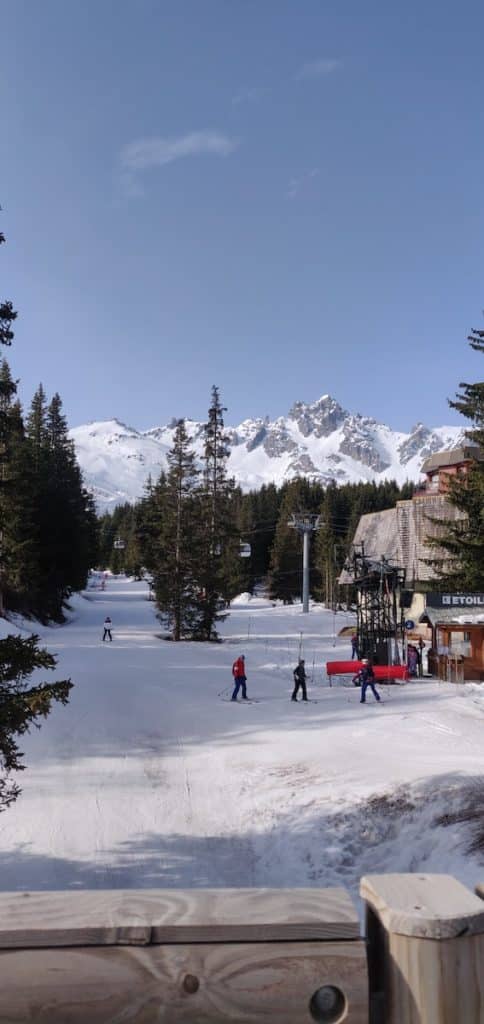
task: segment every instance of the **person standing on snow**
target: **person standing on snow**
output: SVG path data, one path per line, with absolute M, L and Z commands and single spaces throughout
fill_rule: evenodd
M 366 691 L 369 685 L 375 698 L 379 702 L 381 698 L 375 687 L 375 677 L 372 663 L 370 659 L 363 658 L 362 661 L 362 667 L 358 673 L 357 678 L 361 684 L 361 692 L 360 703 L 366 703 Z
M 355 658 L 358 659 L 358 639 L 357 634 L 353 634 L 351 638 L 351 645 L 352 649 L 351 656 L 351 661 Z
M 297 702 L 297 694 L 300 687 L 302 690 L 302 700 L 307 702 L 306 676 L 304 659 L 299 659 L 298 664 L 293 673 L 294 679 L 294 689 L 290 700 Z
M 111 632 L 112 626 L 112 622 L 109 616 L 106 616 L 104 623 L 104 631 L 102 639 L 104 642 L 107 636 L 112 643 L 112 636 Z
M 242 699 L 247 700 L 245 666 L 245 657 L 241 654 L 233 664 L 232 669 L 232 674 L 234 678 L 235 686 L 232 695 L 231 700 L 236 701 L 240 687 L 242 687 Z

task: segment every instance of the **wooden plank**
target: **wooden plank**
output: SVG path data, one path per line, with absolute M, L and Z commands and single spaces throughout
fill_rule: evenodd
M 388 1024 L 480 1024 L 484 1021 L 484 935 L 478 935 L 437 941 L 394 934 L 390 934 L 386 967 L 387 988 L 383 1002 L 384 1008 L 382 1019 Z
M 306 889 L 284 890 L 262 889 L 218 890 L 156 890 L 51 892 L 0 894 L 0 948 L 128 944 L 141 945 L 166 942 L 285 941 L 358 939 L 360 931 L 358 917 L 348 894 L 343 889 Z
M 484 932 L 484 909 L 482 901 L 450 875 L 404 874 L 363 876 L 360 885 L 360 894 L 377 915 L 389 933 L 434 939 L 452 938 L 467 934 L 479 934 Z
M 153 903 L 136 892 L 115 891 L 50 892 L 0 893 L 0 948 L 36 947 L 74 945 L 112 945 L 121 944 L 148 945 L 151 940 L 150 914 L 153 910 Z
M 158 920 L 153 922 L 153 941 L 158 943 L 184 941 L 230 941 L 257 942 L 275 940 L 287 941 L 357 939 L 361 936 L 358 916 L 349 896 L 344 889 L 313 889 L 272 889 L 188 890 L 169 894 Z
M 350 1024 L 367 1024 L 367 979 L 364 942 L 263 944 L 127 947 L 21 950 L 0 952 L 0 1024 L 112 1024 L 184 1024 L 255 1024 L 272 1021 L 282 1024 L 311 1024 L 309 1005 L 314 993 L 324 985 L 336 986 L 343 994 L 347 1012 L 334 1019 Z

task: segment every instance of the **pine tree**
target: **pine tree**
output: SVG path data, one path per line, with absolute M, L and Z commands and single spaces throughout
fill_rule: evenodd
M 241 534 L 243 539 L 251 544 L 251 555 L 245 564 L 247 575 L 246 589 L 252 594 L 256 583 L 263 581 L 267 577 L 270 567 L 271 550 L 274 542 L 282 498 L 282 492 L 273 484 L 263 485 L 259 491 L 252 491 L 242 497 L 241 502 Z
M 0 810 L 5 808 L 18 797 L 19 787 L 11 778 L 11 773 L 23 769 L 22 758 L 16 738 L 26 733 L 32 725 L 39 725 L 39 719 L 48 715 L 53 702 L 67 703 L 72 684 L 70 680 L 38 684 L 29 688 L 27 682 L 34 669 L 54 669 L 57 660 L 45 650 L 38 650 L 39 637 L 33 635 L 29 638 L 9 635 L 0 641 Z M 20 406 L 15 400 L 16 384 L 12 379 L 7 362 L 3 362 L 0 371 L 0 601 L 0 614 L 4 615 L 3 596 L 6 575 L 11 585 L 18 573 L 19 549 L 15 547 L 16 529 L 27 509 L 21 507 L 21 488 L 25 483 L 25 475 L 18 463 L 26 451 L 23 425 Z M 10 345 L 13 338 L 11 325 L 16 316 L 10 302 L 0 304 L 0 344 Z M 0 243 L 4 242 L 4 236 L 0 232 Z
M 316 584 L 314 588 L 315 595 L 328 605 L 334 606 L 338 601 L 337 579 L 345 560 L 347 553 L 347 533 L 350 514 L 350 503 L 348 499 L 348 491 L 343 487 L 338 487 L 333 482 L 326 490 L 320 509 L 320 528 L 316 534 L 314 542 L 314 556 L 316 572 Z
M 225 409 L 221 404 L 218 387 L 212 386 L 212 402 L 208 412 L 208 419 L 204 429 L 203 479 L 200 499 L 200 511 L 203 522 L 203 542 L 200 580 L 201 584 L 200 620 L 198 638 L 209 641 L 218 639 L 216 623 L 224 618 L 219 609 L 237 593 L 240 581 L 240 569 L 239 556 L 240 536 L 237 525 L 239 507 L 238 496 L 234 481 L 227 478 L 227 463 L 230 452 L 223 417 Z
M 175 431 L 173 445 L 167 456 L 169 466 L 164 497 L 163 519 L 160 525 L 159 548 L 154 573 L 154 587 L 156 599 L 161 612 L 166 616 L 171 626 L 173 640 L 177 641 L 197 634 L 200 624 L 200 573 L 201 527 L 198 482 L 199 472 L 196 467 L 195 454 L 191 448 L 184 420 L 178 421 Z
M 39 637 L 35 635 L 26 638 L 10 635 L 0 641 L 0 811 L 8 806 L 20 794 L 19 786 L 12 780 L 11 773 L 23 770 L 22 756 L 16 739 L 30 730 L 31 725 L 39 726 L 39 720 L 49 714 L 53 701 L 67 704 L 72 684 L 70 679 L 49 683 L 39 683 L 29 687 L 27 680 L 34 671 L 40 669 L 54 670 L 57 659 L 44 649 L 39 649 Z
M 300 598 L 302 593 L 302 540 L 296 529 L 292 528 L 289 524 L 290 519 L 293 514 L 299 511 L 301 507 L 298 480 L 293 485 L 289 485 L 282 501 L 271 554 L 269 586 L 271 598 L 281 600 L 286 604 L 292 604 L 295 598 Z
M 12 598 L 12 591 L 21 589 L 18 584 L 19 560 L 19 539 L 17 535 L 20 525 L 24 529 L 29 521 L 31 508 L 29 501 L 23 500 L 28 476 L 27 467 L 21 463 L 20 455 L 24 444 L 24 432 L 20 406 L 16 398 L 17 386 L 12 377 L 8 363 L 3 359 L 0 369 L 0 614 L 4 614 L 5 608 L 19 610 Z
M 448 403 L 475 425 L 466 432 L 470 441 L 480 447 L 481 458 L 470 469 L 466 476 L 450 478 L 448 499 L 462 514 L 462 518 L 446 521 L 443 535 L 431 540 L 433 546 L 443 549 L 447 554 L 447 560 L 440 559 L 432 563 L 441 581 L 448 589 L 476 591 L 484 591 L 484 381 L 471 384 L 462 383 L 455 399 Z M 474 350 L 484 354 L 484 331 L 473 330 L 467 341 Z
M 164 517 L 167 486 L 167 480 L 166 473 L 162 471 L 155 485 L 149 477 L 145 489 L 145 494 L 136 509 L 135 526 L 135 534 L 142 564 L 152 576 L 159 569 L 161 560 L 161 542 Z
M 42 538 L 42 546 L 47 603 L 47 615 L 59 621 L 63 616 L 63 607 L 72 592 L 80 590 L 85 586 L 89 569 L 95 559 L 96 543 L 96 519 L 92 497 L 83 486 L 82 477 L 75 453 L 74 443 L 69 439 L 67 423 L 62 411 L 62 403 L 59 395 L 55 393 L 46 411 L 44 437 L 45 464 L 47 475 L 43 490 L 46 516 Z
M 12 325 L 17 316 L 17 312 L 13 310 L 12 302 L 6 300 L 0 302 L 0 344 L 7 346 L 11 345 L 14 335 Z M 6 242 L 4 234 L 0 230 L 0 245 Z

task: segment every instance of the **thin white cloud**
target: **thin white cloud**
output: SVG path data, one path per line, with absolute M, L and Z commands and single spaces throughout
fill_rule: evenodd
M 206 154 L 210 154 L 224 157 L 233 152 L 238 145 L 237 141 L 217 132 L 201 131 L 173 138 L 155 137 L 136 140 L 126 145 L 121 152 L 121 165 L 124 170 L 129 172 L 140 171 L 155 167 L 162 167 L 179 159 Z
M 296 79 L 315 79 L 332 73 L 341 67 L 341 61 L 336 59 L 322 58 L 304 64 L 299 70 L 296 75 Z
M 241 87 L 234 95 L 232 98 L 232 104 L 237 105 L 256 102 L 267 92 L 267 88 L 257 87 Z
M 319 175 L 319 168 L 313 168 L 308 172 L 296 178 L 291 179 L 286 192 L 285 195 L 287 199 L 294 199 L 309 181 Z

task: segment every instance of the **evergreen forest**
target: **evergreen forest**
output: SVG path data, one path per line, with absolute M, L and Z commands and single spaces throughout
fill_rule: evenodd
M 18 739 L 48 715 L 54 703 L 67 704 L 72 683 L 70 679 L 32 683 L 30 678 L 36 670 L 55 671 L 56 658 L 40 646 L 37 634 L 26 635 L 25 621 L 63 622 L 70 595 L 85 586 L 90 567 L 97 556 L 97 522 L 92 499 L 84 487 L 58 393 L 48 400 L 40 384 L 25 417 L 18 396 L 18 382 L 14 379 L 8 361 L 4 357 L 0 364 L 0 618 L 6 626 L 0 633 L 0 811 L 15 800 L 20 790 L 16 778 L 25 767 Z M 0 344 L 4 350 L 12 345 L 17 314 L 9 300 L 0 302 Z M 22 615 L 22 631 L 14 631 L 8 620 L 17 616 Z M 0 246 L 6 241 L 0 232 Z

